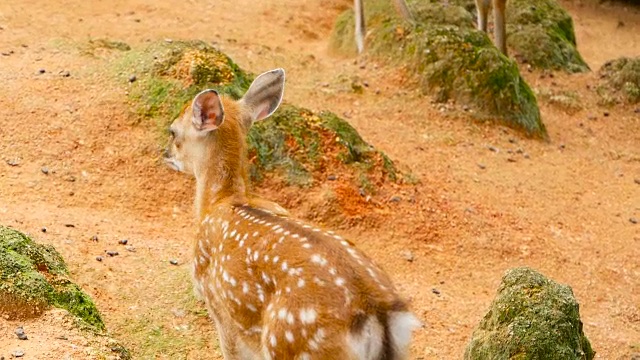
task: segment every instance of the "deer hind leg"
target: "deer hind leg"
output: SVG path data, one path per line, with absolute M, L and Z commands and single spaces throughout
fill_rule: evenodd
M 505 16 L 506 2 L 508 0 L 493 0 L 493 6 L 495 23 L 494 30 L 495 43 L 498 48 L 503 54 L 507 55 L 506 40 L 506 20 Z
M 238 359 L 239 357 L 237 350 L 236 342 L 237 334 L 233 334 L 223 327 L 222 324 L 216 315 L 212 315 L 218 335 L 220 348 L 224 358 L 227 359 Z
M 362 316 L 357 316 L 347 336 L 347 343 L 352 353 L 351 359 L 356 360 L 369 360 L 388 359 L 388 354 L 384 354 L 385 350 L 385 326 L 373 315 L 366 316 L 363 313 Z
M 476 5 L 478 16 L 478 21 L 477 25 L 479 30 L 487 32 L 488 16 L 489 8 L 491 4 L 491 0 L 476 0 Z
M 364 40 L 365 26 L 364 9 L 363 0 L 354 0 L 355 24 L 355 37 L 357 49 L 358 53 L 362 53 L 364 49 Z

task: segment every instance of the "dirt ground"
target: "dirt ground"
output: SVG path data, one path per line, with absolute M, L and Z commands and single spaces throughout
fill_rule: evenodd
M 113 79 L 108 70 L 117 52 L 88 56 L 79 45 L 97 37 L 124 41 L 136 48 L 160 39 L 200 39 L 215 42 L 239 64 L 255 73 L 278 66 L 287 69 L 286 101 L 317 110 L 328 109 L 346 117 L 367 140 L 410 169 L 420 179 L 413 203 L 404 199 L 391 207 L 383 224 L 338 228 L 387 269 L 427 327 L 416 334 L 411 356 L 415 359 L 460 359 L 473 329 L 487 310 L 505 270 L 520 265 L 532 266 L 560 283 L 570 284 L 580 304 L 584 330 L 600 359 L 630 359 L 633 352 L 640 352 L 640 226 L 630 220 L 640 217 L 640 113 L 633 107 L 601 108 L 593 88 L 598 78 L 596 73 L 550 76 L 521 69 L 528 82 L 539 91 L 577 93 L 581 109 L 571 111 L 539 98 L 542 115 L 551 136 L 550 144 L 526 139 L 509 130 L 465 120 L 417 92 L 413 78 L 401 68 L 376 61 L 332 54 L 327 47 L 333 19 L 351 3 L 347 0 L 210 1 L 134 0 L 93 1 L 63 0 L 0 1 L 0 223 L 28 232 L 44 243 L 53 244 L 67 260 L 74 280 L 93 296 L 112 335 L 130 349 L 135 359 L 190 359 L 221 358 L 212 327 L 201 304 L 194 300 L 186 266 L 192 234 L 193 181 L 160 165 L 155 124 L 136 122 L 127 99 L 129 73 Z M 611 58 L 640 55 L 640 10 L 620 4 L 574 2 L 563 3 L 573 16 L 581 53 L 594 71 Z M 0 319 L 0 357 L 22 348 L 26 359 L 92 358 L 84 342 L 73 338 L 55 315 L 21 322 Z M 262 187 L 258 192 L 286 205 L 309 202 L 303 191 L 284 192 Z M 356 74 L 370 85 L 362 95 L 347 91 L 343 80 Z M 17 325 L 23 325 L 30 339 L 20 342 L 12 332 Z M 292 207 L 294 215 L 309 216 L 303 207 Z M 104 250 L 118 250 L 119 256 L 107 257 Z M 415 260 L 407 262 L 405 250 L 410 250 Z M 127 238 L 127 248 L 117 242 Z

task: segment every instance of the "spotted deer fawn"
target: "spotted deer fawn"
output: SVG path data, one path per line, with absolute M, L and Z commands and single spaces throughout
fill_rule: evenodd
M 234 101 L 211 90 L 201 92 L 170 127 L 171 141 L 165 153 L 165 161 L 173 169 L 194 175 L 196 180 L 195 205 L 199 228 L 193 255 L 193 272 L 196 293 L 204 299 L 217 328 L 223 354 L 226 359 L 406 359 L 413 330 L 421 324 L 395 290 L 388 276 L 350 242 L 330 231 L 324 231 L 287 216 L 285 210 L 265 200 L 257 199 L 247 191 L 248 185 L 246 150 L 246 135 L 253 122 L 267 118 L 278 108 L 283 95 L 285 75 L 281 68 L 258 75 L 242 99 Z
M 476 0 L 476 6 L 478 14 L 478 29 L 487 33 L 488 13 L 491 1 L 493 1 L 493 5 L 495 22 L 494 31 L 495 43 L 498 48 L 503 54 L 507 55 L 505 28 L 506 28 L 505 19 L 506 0 Z M 365 21 L 363 0 L 354 0 L 355 22 L 355 37 L 358 53 L 362 53 L 364 48 Z M 412 17 L 405 0 L 392 0 L 397 10 L 404 19 L 411 21 Z

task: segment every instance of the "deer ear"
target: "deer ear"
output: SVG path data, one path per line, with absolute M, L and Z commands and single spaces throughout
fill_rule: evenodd
M 249 89 L 240 101 L 243 104 L 249 109 L 250 123 L 264 119 L 271 115 L 277 109 L 281 102 L 283 97 L 285 78 L 285 73 L 284 69 L 279 68 L 264 73 L 260 75 L 254 80 Z
M 222 123 L 224 119 L 224 110 L 217 91 L 213 90 L 205 90 L 197 95 L 194 99 L 192 105 L 193 116 L 192 121 L 196 129 L 200 131 L 207 132 L 217 129 Z

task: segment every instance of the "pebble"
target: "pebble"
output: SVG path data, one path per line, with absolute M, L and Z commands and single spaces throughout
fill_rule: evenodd
M 409 250 L 402 250 L 400 254 L 405 260 L 409 262 L 413 262 L 414 261 L 414 257 L 413 253 Z
M 96 259 L 99 263 L 100 262 L 103 260 L 102 256 L 97 256 Z
M 489 150 L 493 152 L 499 152 L 499 149 L 493 146 L 489 146 L 487 147 L 488 149 Z
M 479 163 L 477 164 L 479 168 L 484 170 L 485 168 L 486 170 L 486 165 Z
M 71 228 L 75 228 L 75 225 L 70 223 L 64 224 L 65 227 Z
M 397 203 L 401 201 L 403 199 L 399 196 L 395 195 L 396 196 L 392 196 L 389 201 L 392 202 Z
M 174 259 L 172 259 L 168 262 L 170 262 L 170 264 L 174 265 L 178 265 L 178 260 Z
M 510 162 L 514 162 L 518 161 L 514 158 L 509 157 L 508 159 L 507 157 L 507 161 Z
M 565 144 L 560 144 L 559 147 L 560 150 L 562 150 L 566 148 Z
M 28 338 L 24 331 L 23 327 L 21 326 L 20 326 L 16 328 L 15 333 L 17 335 L 18 339 L 23 340 L 27 340 Z
M 337 176 L 335 175 L 329 175 L 327 178 L 328 180 L 333 181 L 337 179 Z
M 603 115 L 606 117 L 607 117 L 611 114 L 609 112 L 605 111 L 604 113 L 603 111 Z
M 128 241 L 128 239 L 120 239 L 118 243 L 122 245 L 127 245 Z
M 638 219 L 634 217 L 632 217 L 628 220 L 633 224 L 637 224 L 638 223 Z
M 116 251 L 106 250 L 106 254 L 112 257 L 119 255 L 120 254 Z
M 93 235 L 91 238 L 92 241 L 94 242 L 98 242 L 98 237 L 97 235 Z
M 46 175 L 49 174 L 49 168 L 45 166 L 44 166 L 42 167 L 41 168 L 41 172 Z
M 43 68 L 42 68 L 38 70 L 39 75 L 40 74 L 43 74 L 47 71 Z
M 66 71 L 61 71 L 59 74 L 63 77 L 69 77 L 71 76 L 70 72 L 65 70 Z
M 441 294 L 439 290 L 435 288 L 433 288 L 432 290 L 432 294 L 433 293 L 439 296 Z
M 136 81 L 137 79 L 136 75 L 131 75 L 128 80 L 129 80 L 130 83 L 132 83 Z
M 13 158 L 15 159 L 10 159 L 6 160 L 6 163 L 11 166 L 17 166 L 21 163 L 20 162 L 18 158 Z
M 639 185 L 640 185 L 640 178 L 636 178 L 635 180 L 634 178 L 634 182 Z
M 136 252 L 136 248 L 134 246 L 128 245 L 130 246 L 125 246 L 125 249 L 130 252 Z
M 17 358 L 19 357 L 23 357 L 25 353 L 23 353 L 25 352 L 21 350 L 18 350 L 14 351 L 12 355 Z
M 41 230 L 44 234 L 45 233 L 47 232 L 47 228 L 46 227 L 42 227 Z

